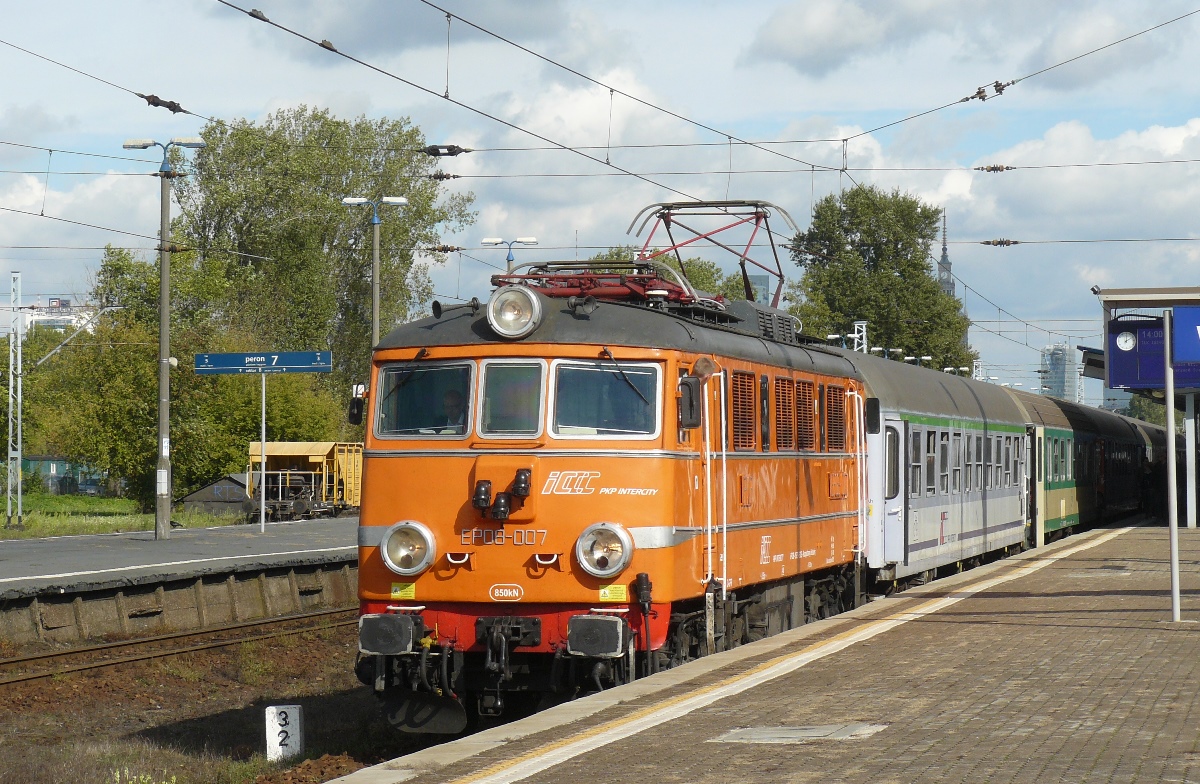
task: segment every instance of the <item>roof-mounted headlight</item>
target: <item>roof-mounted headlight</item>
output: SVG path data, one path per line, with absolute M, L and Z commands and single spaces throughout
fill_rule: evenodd
M 632 557 L 634 548 L 631 537 L 623 527 L 613 523 L 602 522 L 593 524 L 585 529 L 576 542 L 575 552 L 577 561 L 584 570 L 595 577 L 606 578 L 616 576 L 628 566 Z
M 523 286 L 510 285 L 499 288 L 492 295 L 487 306 L 487 320 L 494 331 L 503 338 L 516 339 L 528 335 L 539 325 L 542 314 L 541 302 L 533 291 Z
M 436 557 L 436 548 L 434 538 L 429 529 L 420 523 L 412 521 L 403 521 L 393 526 L 385 533 L 381 545 L 381 554 L 388 568 L 402 576 L 415 576 L 430 566 Z

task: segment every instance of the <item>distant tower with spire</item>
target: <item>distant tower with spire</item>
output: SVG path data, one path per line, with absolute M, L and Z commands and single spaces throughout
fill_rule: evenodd
M 951 263 L 948 256 L 947 240 L 946 217 L 944 209 L 943 212 L 943 226 L 942 249 L 941 257 L 938 263 L 938 279 L 941 290 L 952 297 L 956 297 L 956 289 L 953 275 L 951 269 Z

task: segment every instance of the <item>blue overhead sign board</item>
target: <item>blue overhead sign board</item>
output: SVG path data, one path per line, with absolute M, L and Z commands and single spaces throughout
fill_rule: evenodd
M 306 352 L 266 352 L 195 354 L 195 373 L 204 375 L 217 374 L 261 373 L 332 372 L 332 351 L 308 351 Z
M 1165 389 L 1164 324 L 1162 317 L 1137 316 L 1113 318 L 1108 325 L 1106 360 L 1109 389 Z M 1200 364 L 1180 364 L 1175 369 L 1175 388 L 1200 388 Z M 1176 337 L 1175 362 L 1200 362 L 1200 358 L 1193 360 L 1180 358 L 1179 336 L 1182 326 L 1177 322 L 1173 337 Z M 1194 324 L 1191 329 L 1192 340 L 1200 345 L 1200 337 Z M 1174 313 L 1200 308 L 1177 308 Z
M 1200 307 L 1175 306 L 1173 310 L 1173 332 L 1172 336 L 1173 358 L 1174 363 L 1200 363 Z M 1177 373 L 1183 368 L 1177 368 Z

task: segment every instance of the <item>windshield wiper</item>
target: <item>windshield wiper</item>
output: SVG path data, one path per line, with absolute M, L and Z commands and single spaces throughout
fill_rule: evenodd
M 380 402 L 380 407 L 398 390 L 409 382 L 415 373 L 416 369 L 412 368 L 407 371 L 404 375 L 400 377 Z M 429 351 L 425 348 L 421 348 L 414 357 L 398 367 L 405 368 L 423 358 Z
M 607 355 L 608 359 L 612 362 L 624 380 L 629 386 L 643 401 L 649 407 L 651 403 L 626 374 L 607 346 L 603 346 L 603 355 Z

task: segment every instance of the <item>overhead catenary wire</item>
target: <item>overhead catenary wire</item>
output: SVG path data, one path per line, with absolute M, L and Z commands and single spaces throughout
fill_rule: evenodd
M 438 93 L 434 90 L 347 53 L 340 51 L 328 40 L 318 41 L 298 31 L 269 19 L 261 12 L 255 9 L 247 10 L 236 5 L 228 0 L 216 0 L 221 4 L 267 24 L 386 77 L 393 79 L 425 93 L 442 99 L 459 107 L 504 126 L 565 150 L 569 150 L 582 157 L 604 166 L 608 166 L 619 171 L 624 172 L 647 183 L 690 200 L 701 201 L 698 197 L 629 171 L 615 164 L 607 163 L 596 157 L 466 103 Z
M 65 150 L 3 140 L 0 140 L 0 145 L 9 146 L 54 153 L 115 160 L 128 161 L 157 165 L 158 161 L 142 158 L 92 153 L 77 151 Z
M 143 99 L 149 106 L 164 108 L 175 114 L 181 113 L 191 115 L 213 123 L 212 118 L 192 112 L 182 107 L 178 102 L 161 98 L 154 94 L 144 94 L 105 79 L 4 40 L 0 38 L 0 43 L 29 55 L 117 89 Z

